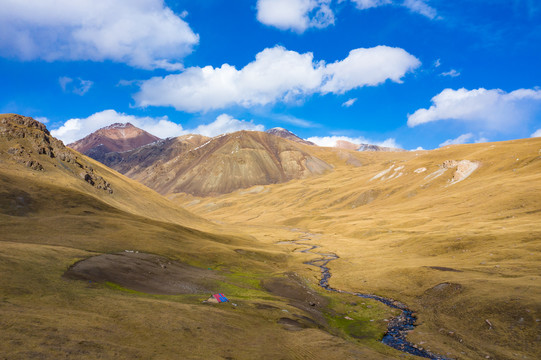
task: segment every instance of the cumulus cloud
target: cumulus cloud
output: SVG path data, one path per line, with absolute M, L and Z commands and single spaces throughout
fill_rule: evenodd
M 328 136 L 320 137 L 316 136 L 305 139 L 314 143 L 319 146 L 330 147 L 335 147 L 338 141 L 346 141 L 357 145 L 364 144 L 369 144 L 387 147 L 397 148 L 401 148 L 394 138 L 389 138 L 383 141 L 376 141 L 372 140 L 362 137 L 358 137 L 354 138 L 345 136 Z
M 257 54 L 255 60 L 239 70 L 228 64 L 215 68 L 211 66 L 188 68 L 180 74 L 172 74 L 165 77 L 155 77 L 143 82 L 134 98 L 138 106 L 172 106 L 181 111 L 196 112 L 223 108 L 236 105 L 246 107 L 260 106 L 280 102 L 291 102 L 316 93 L 324 94 L 329 93 L 341 94 L 349 90 L 365 86 L 374 86 L 389 80 L 400 83 L 403 76 L 421 65 L 419 60 L 401 48 L 378 46 L 373 48 L 352 50 L 344 60 L 329 64 L 314 61 L 312 53 L 299 54 L 279 46 L 268 48 Z
M 351 107 L 357 100 L 357 98 L 352 98 L 348 100 L 341 105 L 344 107 Z
M 506 132 L 514 126 L 528 122 L 534 114 L 538 113 L 541 107 L 541 89 L 519 89 L 508 93 L 500 89 L 494 89 L 488 90 L 483 88 L 472 90 L 462 88 L 457 90 L 446 89 L 431 99 L 433 104 L 429 109 L 420 109 L 408 116 L 408 126 L 413 127 L 423 124 L 443 120 L 456 120 L 475 125 L 487 130 Z
M 449 70 L 451 71 L 441 73 L 440 75 L 442 76 L 451 77 L 457 77 L 461 75 L 457 70 L 453 69 Z
M 257 20 L 264 24 L 275 27 L 281 30 L 290 30 L 301 33 L 310 28 L 324 28 L 335 23 L 335 17 L 334 10 L 331 8 L 332 0 L 258 0 L 257 5 Z M 428 5 L 428 0 L 351 0 L 359 10 L 363 10 L 388 5 L 393 5 L 407 8 L 412 12 L 422 15 L 430 19 L 439 19 L 436 9 Z M 338 0 L 338 3 L 340 3 L 348 0 Z
M 348 56 L 344 60 L 329 64 L 324 68 L 326 76 L 321 87 L 321 93 L 327 93 L 329 92 L 341 94 L 352 89 L 363 86 L 374 86 L 380 84 L 389 79 L 398 83 L 402 83 L 401 78 L 408 72 L 420 66 L 419 60 L 402 49 L 384 46 L 379 46 L 372 48 L 362 48 L 351 50 Z
M 331 0 L 258 0 L 257 5 L 257 19 L 263 24 L 275 27 L 282 30 L 291 30 L 300 33 L 311 27 L 322 28 L 334 24 L 334 13 L 330 8 Z
M 534 133 L 531 134 L 532 139 L 534 137 L 541 137 L 541 129 L 536 130 Z
M 59 78 L 59 83 L 61 87 L 64 92 L 69 92 L 74 93 L 81 96 L 87 93 L 93 85 L 93 81 L 88 80 L 84 80 L 80 78 L 77 79 L 77 81 L 69 77 L 64 76 Z
M 209 124 L 204 125 L 200 125 L 196 128 L 192 130 L 188 130 L 189 133 L 201 134 L 209 137 L 213 137 L 222 134 L 234 132 L 243 130 L 258 131 L 264 131 L 265 129 L 263 125 L 256 124 L 251 121 L 238 120 L 227 114 L 223 114 L 218 116 L 215 121 Z
M 193 129 L 184 129 L 181 125 L 169 120 L 167 116 L 161 117 L 142 117 L 120 113 L 114 110 L 105 110 L 94 114 L 86 118 L 75 118 L 67 120 L 63 125 L 56 129 L 51 130 L 51 134 L 67 144 L 78 140 L 103 127 L 116 123 L 132 123 L 133 125 L 161 138 L 171 137 L 189 134 L 201 134 L 207 136 L 215 136 L 220 134 L 244 130 L 251 130 L 264 131 L 263 125 L 256 124 L 251 121 L 238 120 L 226 114 L 219 115 L 214 122 L 207 124 L 200 125 Z
M 188 24 L 165 5 L 163 0 L 139 0 L 135 1 L 115 0 L 26 0 L 24 1 L 3 1 L 0 16 L 0 55 L 19 58 L 23 60 L 43 59 L 47 61 L 64 60 L 86 60 L 99 61 L 110 60 L 127 64 L 134 67 L 149 69 L 160 68 L 177 71 L 183 67 L 179 62 L 184 56 L 190 53 L 199 40 Z

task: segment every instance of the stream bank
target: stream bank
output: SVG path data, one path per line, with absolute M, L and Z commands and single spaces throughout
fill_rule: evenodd
M 319 282 L 319 286 L 329 291 L 353 295 L 361 298 L 372 299 L 382 303 L 389 307 L 400 310 L 401 314 L 389 321 L 387 329 L 381 341 L 386 345 L 403 352 L 420 357 L 436 360 L 452 360 L 450 359 L 433 353 L 407 340 L 407 333 L 415 328 L 416 317 L 411 310 L 406 305 L 395 300 L 371 294 L 366 294 L 346 291 L 334 288 L 329 285 L 329 280 L 332 276 L 328 265 L 331 261 L 339 259 L 339 256 L 333 253 L 325 253 L 315 252 L 320 246 L 299 242 L 302 241 L 310 241 L 311 237 L 308 234 L 299 240 L 295 240 L 279 242 L 278 244 L 291 244 L 308 247 L 306 249 L 298 250 L 299 252 L 312 254 L 320 256 L 319 258 L 303 263 L 320 268 L 322 276 Z

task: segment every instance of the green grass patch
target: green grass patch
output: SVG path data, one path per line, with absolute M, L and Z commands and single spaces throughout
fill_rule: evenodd
M 383 320 L 393 318 L 393 311 L 389 308 L 373 300 L 359 298 L 351 295 L 343 294 L 333 294 L 329 297 L 330 301 L 328 310 L 325 315 L 329 324 L 338 334 L 351 339 L 355 339 L 364 343 L 369 342 L 378 342 L 382 339 L 387 327 L 387 322 Z
M 120 291 L 131 294 L 140 295 L 151 296 L 151 294 L 149 294 L 142 292 L 137 291 L 132 289 L 126 288 L 122 286 L 115 283 L 110 282 L 106 282 L 104 283 L 106 287 L 115 290 Z

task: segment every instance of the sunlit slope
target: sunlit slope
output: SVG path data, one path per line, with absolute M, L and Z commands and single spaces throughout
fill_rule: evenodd
M 292 179 L 303 178 L 321 174 L 332 169 L 330 165 L 313 155 L 312 150 L 318 148 L 314 146 L 306 146 L 268 133 L 249 131 L 242 131 L 212 138 L 200 144 L 193 142 L 193 138 L 204 139 L 200 136 L 193 135 L 170 139 L 114 156 L 112 153 L 105 163 L 127 176 L 144 184 L 162 194 L 174 192 L 183 192 L 201 196 L 215 195 L 253 186 L 285 182 Z
M 397 352 L 378 343 L 377 339 L 384 329 L 383 323 L 368 324 L 355 330 L 371 335 L 361 344 L 356 344 L 343 333 L 333 332 L 323 314 L 326 297 L 316 308 L 301 301 L 291 306 L 289 298 L 264 290 L 260 283 L 269 279 L 295 286 L 301 295 L 309 288 L 304 279 L 289 282 L 283 275 L 294 261 L 286 250 L 243 234 L 236 229 L 210 223 L 181 209 L 153 191 L 63 146 L 61 142 L 51 137 L 44 126 L 30 118 L 10 114 L 0 116 L 0 326 L 1 356 L 9 359 L 108 358 L 120 359 L 179 358 L 293 359 L 308 358 L 344 359 L 352 355 L 374 359 L 390 359 Z M 182 294 L 168 295 L 141 292 L 110 282 L 68 280 L 62 276 L 75 262 L 89 258 L 124 256 L 126 254 L 164 261 L 159 263 L 145 262 L 153 269 L 143 273 L 115 264 L 115 269 L 132 281 L 156 281 L 169 272 L 170 262 L 178 262 L 180 267 L 199 269 L 194 274 L 186 273 L 179 281 L 201 272 L 213 274 L 197 281 L 205 286 L 205 292 L 188 286 Z M 224 292 L 235 304 L 206 305 L 201 302 L 214 292 Z M 375 306 L 357 316 L 381 318 L 388 315 L 388 310 Z M 283 325 L 284 319 L 294 326 L 295 332 Z M 133 269 L 139 266 L 136 259 Z
M 282 184 L 254 188 L 215 198 L 195 198 L 180 194 L 170 196 L 197 213 L 215 220 L 306 229 L 324 234 L 318 241 L 327 250 L 335 252 L 342 258 L 330 264 L 334 275 L 330 283 L 338 288 L 376 293 L 401 299 L 419 311 L 422 324 L 412 337 L 419 341 L 438 342 L 441 354 L 457 348 L 474 358 L 491 354 L 497 358 L 539 355 L 541 302 L 541 138 L 505 142 L 452 146 L 436 150 L 405 153 L 362 153 L 323 149 L 316 155 L 335 166 L 334 171 L 321 176 Z
M 30 118 L 11 114 L 0 116 L 0 225 L 3 241 L 23 242 L 67 246 L 101 252 L 108 252 L 134 248 L 167 255 L 168 251 L 182 255 L 185 260 L 192 256 L 191 262 L 204 261 L 211 262 L 225 253 L 240 256 L 233 251 L 235 245 L 248 246 L 254 240 L 244 235 L 226 235 L 239 231 L 214 224 L 181 208 L 152 190 L 66 147 L 59 141 L 50 135 L 44 125 Z M 210 252 L 201 251 L 207 247 Z

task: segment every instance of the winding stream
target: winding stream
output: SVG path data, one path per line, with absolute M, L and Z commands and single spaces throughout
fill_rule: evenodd
M 408 309 L 406 305 L 394 300 L 375 295 L 351 292 L 333 288 L 328 284 L 331 277 L 331 272 L 327 265 L 332 261 L 339 258 L 336 254 L 314 252 L 321 246 L 302 243 L 297 241 L 307 241 L 312 239 L 307 235 L 300 240 L 295 240 L 279 242 L 278 244 L 294 244 L 307 247 L 306 249 L 300 250 L 295 250 L 304 253 L 309 253 L 321 256 L 322 257 L 304 263 L 321 268 L 322 277 L 319 283 L 321 287 L 329 291 L 348 294 L 364 298 L 376 300 L 392 308 L 402 310 L 400 315 L 390 320 L 388 324 L 387 330 L 383 337 L 382 342 L 387 345 L 403 352 L 421 357 L 437 360 L 451 360 L 442 356 L 434 354 L 423 348 L 407 341 L 406 337 L 408 332 L 414 329 L 416 320 L 412 310 Z

